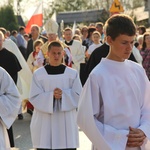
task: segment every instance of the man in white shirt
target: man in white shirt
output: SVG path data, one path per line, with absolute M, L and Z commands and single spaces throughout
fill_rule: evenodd
M 105 25 L 106 27 L 106 35 L 107 41 L 110 47 L 110 51 L 106 58 L 102 58 L 101 62 L 92 70 L 86 83 L 81 94 L 77 120 L 79 126 L 93 143 L 93 149 L 100 150 L 102 149 L 107 150 L 149 150 L 147 145 L 150 138 L 150 100 L 149 102 L 150 94 L 150 84 L 148 79 L 143 68 L 138 64 L 126 59 L 128 59 L 132 51 L 135 36 L 136 32 L 136 28 L 134 23 L 132 19 L 128 16 L 122 14 L 114 15 L 107 20 Z

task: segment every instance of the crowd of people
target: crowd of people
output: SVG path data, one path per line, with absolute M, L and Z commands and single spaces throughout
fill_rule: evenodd
M 19 27 L 18 31 L 14 30 L 9 33 L 4 27 L 0 27 L 0 88 L 0 134 L 3 140 L 0 143 L 0 149 L 5 150 L 15 146 L 12 125 L 18 114 L 18 119 L 22 120 L 23 118 L 21 101 L 25 101 L 25 106 L 27 107 L 27 111 L 31 116 L 31 122 L 30 126 L 32 143 L 34 148 L 38 150 L 76 150 L 79 146 L 78 125 L 91 141 L 93 145 L 93 150 L 149 150 L 147 144 L 150 138 L 150 82 L 150 32 L 147 32 L 145 26 L 136 26 L 132 19 L 128 16 L 123 14 L 112 15 L 105 23 L 100 22 L 92 23 L 87 26 L 77 27 L 74 32 L 71 27 L 66 27 L 62 32 L 61 37 L 58 37 L 59 24 L 52 19 L 48 19 L 44 26 L 45 30 L 41 32 L 39 26 L 34 23 L 31 27 L 31 31 L 30 35 L 25 32 L 25 27 Z

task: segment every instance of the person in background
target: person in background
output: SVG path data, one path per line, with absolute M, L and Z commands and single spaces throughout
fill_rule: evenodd
M 88 28 L 88 34 L 87 38 L 83 41 L 82 45 L 86 46 L 86 51 L 88 49 L 91 44 L 93 44 L 92 35 L 93 32 L 97 30 L 96 29 L 95 26 L 92 26 Z
M 139 50 L 143 49 L 142 48 L 143 40 L 143 35 L 138 35 L 137 37 L 137 41 L 139 44 Z
M 42 40 L 38 39 L 34 42 L 33 49 L 34 47 L 34 51 L 30 54 L 28 58 L 27 63 L 29 66 L 32 72 L 33 73 L 38 67 L 37 60 L 36 62 L 38 54 L 41 49 L 42 45 L 44 44 Z
M 41 33 L 41 35 L 47 38 L 48 38 L 47 35 L 46 30 L 43 30 Z
M 49 62 L 46 66 L 41 67 L 33 73 L 33 77 L 32 82 L 30 94 L 30 103 L 34 106 L 34 110 L 30 126 L 32 143 L 34 148 L 38 150 L 50 150 L 54 149 L 57 150 L 61 149 L 66 150 L 75 150 L 79 145 L 78 132 L 78 128 L 76 122 L 76 116 L 78 105 L 79 96 L 82 88 L 80 81 L 79 76 L 77 71 L 63 64 L 62 65 L 62 60 L 64 53 L 64 49 L 62 45 L 59 41 L 52 41 L 48 46 L 48 50 L 47 54 L 49 58 Z
M 88 27 L 87 26 L 83 26 L 81 29 L 81 35 L 82 43 L 85 39 L 86 41 L 86 39 L 88 35 Z
M 33 53 L 34 48 L 33 50 L 33 45 L 34 41 L 38 40 L 36 39 L 41 39 L 44 43 L 47 42 L 47 38 L 41 35 L 40 34 L 40 27 L 38 25 L 34 24 L 31 26 L 31 37 L 29 41 L 28 40 L 27 49 L 27 59 L 32 51 Z
M 64 43 L 69 47 L 72 57 L 72 68 L 76 69 L 79 73 L 80 71 L 80 64 L 84 62 L 85 62 L 85 53 L 82 43 L 76 40 L 73 40 L 73 36 L 72 29 L 67 27 L 67 28 L 64 29 L 64 37 L 65 41 Z
M 27 49 L 27 44 L 30 38 L 29 39 L 29 34 L 24 33 L 26 34 L 23 35 L 25 40 L 25 45 Z
M 142 25 L 138 27 L 138 33 L 139 35 L 143 35 L 146 31 L 146 27 L 143 25 Z
M 32 73 L 20 51 L 15 43 L 10 39 L 6 38 L 6 29 L 1 27 L 0 26 L 0 31 L 2 31 L 4 35 L 3 47 L 5 48 L 14 54 L 17 58 L 20 64 L 22 69 L 18 72 L 18 74 L 17 87 L 20 93 L 22 101 L 23 100 L 29 98 L 29 91 L 31 82 L 32 74 Z M 21 120 L 23 119 L 22 109 L 22 105 L 20 108 L 20 110 L 18 114 L 18 119 Z
M 17 37 L 17 45 L 25 60 L 27 60 L 26 53 L 26 42 L 24 38 L 25 31 L 25 27 L 24 26 L 20 26 L 22 27 L 19 27 L 19 31 Z
M 94 50 L 102 45 L 101 41 L 100 43 L 101 35 L 98 31 L 94 31 L 92 34 L 92 36 L 93 44 L 89 46 L 88 51 L 87 49 L 87 53 L 86 56 L 88 60 L 90 56 Z
M 78 27 L 76 30 L 75 28 L 75 33 L 73 34 L 76 34 L 80 36 L 81 36 L 81 31 Z
M 6 38 L 10 38 L 10 34 L 11 35 L 9 30 L 7 30 L 6 33 Z
M 80 128 L 87 136 L 91 141 L 93 145 L 93 150 L 102 150 L 100 149 L 109 150 L 149 150 L 148 140 L 150 140 L 150 104 L 149 100 L 150 94 L 150 83 L 146 75 L 144 68 L 137 63 L 127 60 L 131 54 L 134 43 L 134 40 L 136 32 L 136 27 L 131 17 L 123 14 L 112 15 L 105 23 L 106 29 L 106 38 L 109 45 L 110 49 L 109 53 L 106 58 L 103 58 L 99 64 L 92 70 L 86 83 L 83 88 L 79 101 L 79 105 L 77 118 L 77 122 Z
M 95 26 L 96 26 L 96 30 L 101 34 L 101 39 L 100 40 L 102 44 L 104 41 L 104 37 L 105 37 L 103 29 L 103 23 L 101 22 L 97 22 Z
M 73 40 L 77 40 L 81 42 L 82 44 L 82 40 L 80 35 L 76 34 L 73 36 Z
M 41 49 L 38 54 L 37 59 L 38 66 L 40 67 L 44 65 L 48 62 L 49 62 L 47 54 L 48 46 L 50 42 L 57 40 L 61 42 L 63 44 L 65 53 L 64 58 L 62 61 L 63 62 L 68 66 L 72 67 L 72 57 L 70 51 L 70 50 L 67 45 L 66 45 L 62 42 L 59 40 L 58 35 L 58 30 L 59 26 L 57 22 L 54 20 L 50 18 L 50 20 L 49 18 L 45 24 L 45 28 L 47 33 L 48 40 L 41 48 Z
M 14 29 L 11 33 L 10 39 L 17 45 L 17 36 L 18 32 L 15 30 Z
M 150 33 L 149 32 L 145 32 L 143 36 L 143 42 L 142 47 L 140 52 L 141 54 L 143 59 L 142 64 L 146 72 L 148 78 L 150 81 Z
M 39 39 L 34 42 L 34 46 L 32 47 L 34 47 L 34 51 L 30 54 L 28 58 L 27 63 L 29 66 L 32 72 L 33 73 L 36 69 L 40 68 L 39 67 L 36 60 L 37 60 L 37 57 L 40 50 L 43 44 L 44 44 L 42 40 Z M 33 106 L 29 101 L 26 101 L 27 110 L 27 114 L 28 112 L 31 116 L 33 113 L 34 107 Z

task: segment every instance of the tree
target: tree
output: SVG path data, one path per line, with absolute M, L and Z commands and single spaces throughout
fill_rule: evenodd
M 95 3 L 91 3 L 91 1 L 89 0 L 63 0 L 59 1 L 61 0 L 56 0 L 50 3 L 47 3 L 49 9 L 50 8 L 52 9 L 48 11 L 46 10 L 44 10 L 44 14 L 46 17 L 46 19 L 51 16 L 54 12 L 58 13 L 59 12 L 76 11 L 81 10 L 86 10 L 95 8 Z
M 12 9 L 11 5 L 6 5 L 8 6 L 4 6 L 0 8 L 0 21 L 1 19 L 0 23 L 0 27 L 2 27 L 6 28 L 6 29 L 11 31 L 14 30 L 18 30 L 18 24 L 16 16 L 14 14 L 13 7 Z

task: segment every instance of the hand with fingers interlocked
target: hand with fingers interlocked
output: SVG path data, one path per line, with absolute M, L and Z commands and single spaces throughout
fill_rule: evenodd
M 55 88 L 54 91 L 54 98 L 58 100 L 60 100 L 62 97 L 62 90 L 58 88 Z
M 129 134 L 126 136 L 128 137 L 127 144 L 128 147 L 140 147 L 144 142 L 144 138 L 145 140 L 146 136 L 142 130 L 140 129 L 129 127 Z

